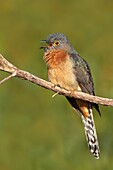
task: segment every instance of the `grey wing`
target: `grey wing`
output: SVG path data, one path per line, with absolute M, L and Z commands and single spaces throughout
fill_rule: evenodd
M 92 78 L 90 69 L 86 61 L 77 54 L 76 55 L 72 55 L 72 59 L 74 60 L 74 64 L 73 69 L 75 75 L 78 83 L 79 83 L 79 85 L 81 88 L 83 92 L 88 93 L 94 95 L 94 85 L 93 80 Z
M 72 54 L 70 54 L 71 58 L 72 59 L 74 63 L 73 70 L 76 77 L 77 81 L 79 85 L 82 90 L 82 92 L 89 93 L 87 94 L 95 95 L 94 89 L 94 85 L 93 80 L 89 66 L 86 61 L 82 58 L 76 53 Z M 99 113 L 100 114 L 99 108 L 98 104 L 94 103 L 93 105 L 95 108 Z

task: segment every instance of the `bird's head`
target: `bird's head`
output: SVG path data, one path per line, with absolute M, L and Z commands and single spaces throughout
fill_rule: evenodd
M 57 50 L 61 49 L 62 50 L 66 50 L 68 53 L 72 48 L 72 47 L 67 37 L 63 34 L 59 33 L 54 33 L 56 34 L 50 34 L 47 38 L 46 40 L 42 40 L 41 42 L 45 42 L 49 45 L 40 47 L 43 48 L 44 48 L 45 51 Z

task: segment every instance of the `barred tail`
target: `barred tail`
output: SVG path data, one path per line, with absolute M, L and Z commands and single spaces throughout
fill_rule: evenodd
M 96 131 L 95 125 L 93 117 L 92 108 L 92 106 L 89 102 L 88 111 L 88 116 L 84 116 L 77 103 L 78 103 L 77 100 L 75 100 L 72 96 L 71 98 L 67 97 L 66 97 L 70 104 L 72 105 L 73 109 L 77 111 L 82 119 L 84 126 L 85 131 L 86 139 L 88 143 L 89 148 L 91 152 L 92 154 L 93 152 L 94 157 L 97 159 L 99 159 L 99 153 L 100 153 L 98 141 Z M 99 114 L 100 112 L 98 108 Z
M 91 152 L 92 154 L 93 152 L 94 157 L 97 159 L 99 159 L 99 153 L 100 153 L 98 141 L 96 131 L 95 125 L 93 117 L 92 109 L 90 103 L 89 106 L 90 104 L 89 108 L 90 106 L 89 111 L 89 116 L 87 117 L 83 117 L 85 116 L 81 115 L 84 126 L 86 138 L 88 143 L 89 148 Z

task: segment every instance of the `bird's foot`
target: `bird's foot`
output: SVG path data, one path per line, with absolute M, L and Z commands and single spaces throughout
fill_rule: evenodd
M 73 96 L 76 91 L 77 90 L 71 90 L 70 95 L 72 98 Z

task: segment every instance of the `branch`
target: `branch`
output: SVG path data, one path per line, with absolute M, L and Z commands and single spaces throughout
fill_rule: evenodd
M 55 93 L 67 96 L 72 97 L 79 99 L 80 99 L 94 103 L 95 103 L 108 106 L 113 106 L 113 99 L 104 98 L 96 96 L 93 96 L 86 93 L 80 92 L 74 92 L 72 95 L 71 91 L 68 91 L 57 86 L 56 86 L 50 82 L 44 80 L 38 77 L 37 77 L 30 73 L 26 71 L 22 70 L 18 68 L 8 61 L 0 54 L 0 70 L 10 73 L 12 75 L 10 75 L 2 80 L 0 81 L 0 85 L 1 84 L 7 80 L 11 79 L 13 77 L 17 77 L 22 79 L 27 80 L 44 88 L 54 91 Z

